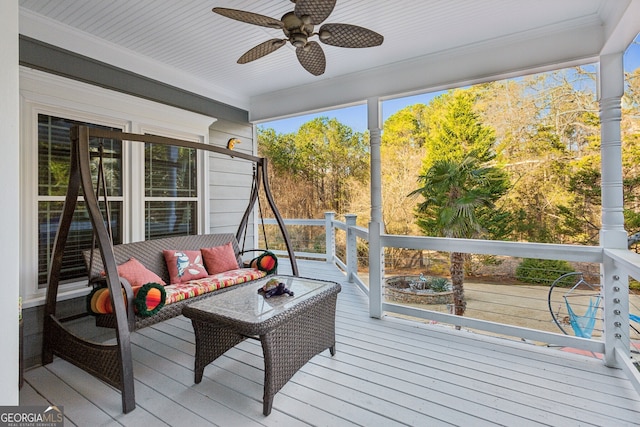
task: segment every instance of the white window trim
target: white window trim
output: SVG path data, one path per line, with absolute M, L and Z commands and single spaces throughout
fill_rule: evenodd
M 208 160 L 209 156 L 200 150 L 197 154 L 198 175 L 197 190 L 197 196 L 199 203 L 197 233 L 201 234 L 204 230 L 208 229 L 208 216 L 201 205 L 210 198 L 208 188 L 205 188 L 208 181 L 205 172 L 208 168 Z M 139 219 L 133 227 L 130 241 L 140 241 L 145 240 L 145 234 L 144 211 L 146 201 L 161 200 L 165 200 L 165 198 L 145 197 L 144 184 L 144 176 L 140 176 L 139 178 L 142 185 L 134 189 L 132 188 L 131 195 L 134 201 L 138 201 L 137 206 L 133 207 L 139 214 Z M 203 135 L 198 136 L 181 133 L 176 132 L 170 129 L 146 125 L 141 125 L 133 132 L 141 134 L 151 134 L 166 137 L 187 140 L 194 142 L 204 143 L 208 143 L 208 134 L 206 140 Z M 138 142 L 136 152 L 131 157 L 141 167 L 135 168 L 138 174 L 142 174 L 144 170 L 144 144 Z M 191 198 L 183 198 L 177 197 L 172 200 L 194 200 Z
M 38 289 L 37 278 L 38 224 L 37 195 L 37 114 L 45 114 L 120 128 L 129 132 L 142 133 L 146 132 L 205 143 L 209 143 L 209 127 L 216 119 L 205 116 L 39 71 L 20 67 L 20 108 L 21 122 L 20 145 L 20 207 L 21 211 L 19 268 L 20 272 L 20 293 L 23 298 L 23 307 L 27 308 L 44 304 L 46 289 Z M 123 146 L 123 242 L 144 240 L 144 144 L 124 141 Z M 198 232 L 209 229 L 208 209 L 209 205 L 208 170 L 209 156 L 198 152 L 198 181 L 199 215 Z M 87 294 L 89 290 L 85 280 L 60 286 L 58 299 L 63 300 Z

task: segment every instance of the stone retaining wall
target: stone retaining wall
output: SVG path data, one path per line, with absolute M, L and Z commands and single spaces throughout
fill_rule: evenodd
M 388 300 L 400 303 L 423 304 L 453 304 L 453 291 L 435 293 L 429 293 L 422 291 L 415 291 L 408 289 L 397 289 L 387 286 L 385 289 L 385 293 Z

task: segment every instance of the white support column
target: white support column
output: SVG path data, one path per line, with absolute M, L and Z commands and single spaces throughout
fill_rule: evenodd
M 357 215 L 353 214 L 345 214 L 346 232 L 346 255 L 347 277 L 348 282 L 354 282 L 354 277 L 357 273 L 357 268 L 358 264 L 357 257 L 357 238 L 353 228 L 356 227 Z
M 627 248 L 627 233 L 624 228 L 623 205 L 621 136 L 620 122 L 621 118 L 621 98 L 624 92 L 623 52 L 601 56 L 600 63 L 599 83 L 601 134 L 601 159 L 602 225 L 600 236 L 600 245 L 606 248 Z M 617 366 L 615 348 L 629 356 L 629 299 L 628 276 L 609 259 L 605 259 L 601 266 L 602 281 L 604 300 L 604 329 L 605 351 L 604 363 L 608 366 Z
M 326 263 L 333 263 L 335 258 L 336 253 L 335 244 L 335 230 L 333 226 L 333 222 L 335 218 L 335 212 L 325 212 L 325 234 L 326 250 L 325 248 L 326 256 Z
M 20 219 L 19 166 L 20 162 L 19 105 L 19 76 L 18 19 L 19 13 L 18 0 L 5 0 L 0 3 L 0 118 L 0 148 L 2 152 L 0 163 L 0 198 L 3 202 L 3 208 L 0 212 L 0 256 L 4 259 L 15 259 L 20 252 Z M 2 350 L 0 350 L 0 406 L 15 406 L 19 404 L 19 327 L 18 310 L 20 271 L 17 262 L 12 264 L 12 268 L 8 268 L 0 286 L 2 297 L 0 301 L 0 323 L 2 327 Z
M 370 134 L 371 205 L 371 220 L 369 224 L 369 283 L 370 317 L 382 318 L 382 282 L 384 278 L 384 249 L 381 244 L 380 237 L 383 231 L 382 208 L 381 167 L 381 154 L 380 150 L 381 138 L 381 121 L 380 102 L 378 98 L 371 98 L 367 100 L 368 114 L 368 127 Z

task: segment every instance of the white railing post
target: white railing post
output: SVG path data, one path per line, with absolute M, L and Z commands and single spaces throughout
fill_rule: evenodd
M 370 316 L 376 318 L 382 318 L 382 284 L 384 277 L 384 251 L 381 242 L 381 224 L 373 221 L 369 222 L 369 304 Z
M 354 277 L 357 273 L 358 262 L 357 257 L 357 239 L 353 228 L 356 224 L 357 215 L 353 214 L 345 214 L 346 232 L 346 254 L 347 278 L 348 282 L 354 282 Z
M 325 229 L 326 251 L 326 263 L 333 263 L 335 258 L 336 253 L 335 244 L 335 230 L 333 226 L 333 222 L 335 218 L 335 212 L 325 212 Z
M 624 228 L 621 138 L 621 100 L 624 90 L 623 52 L 601 56 L 600 63 L 599 83 L 601 134 L 601 158 L 602 224 L 600 235 L 600 243 L 603 248 L 627 249 L 627 234 Z M 617 367 L 616 350 L 629 357 L 630 352 L 629 325 L 629 300 L 628 277 L 608 256 L 601 263 L 602 285 L 604 300 L 604 332 L 605 350 L 604 363 L 608 366 Z
M 370 316 L 376 318 L 382 318 L 382 282 L 384 278 L 384 249 L 381 243 L 381 236 L 383 228 L 382 207 L 381 162 L 381 127 L 380 102 L 378 98 L 371 98 L 367 100 L 368 120 L 368 126 L 370 134 L 371 213 L 371 220 L 369 224 L 369 291 Z

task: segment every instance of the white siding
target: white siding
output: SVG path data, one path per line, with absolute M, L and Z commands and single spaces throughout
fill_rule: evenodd
M 235 233 L 247 207 L 251 191 L 253 171 L 253 163 L 245 160 L 212 153 L 209 158 L 209 229 L 210 233 L 228 232 Z M 237 123 L 221 120 L 214 123 L 210 128 L 209 140 L 210 144 L 226 148 L 227 142 L 230 138 L 237 138 L 242 142 L 235 145 L 234 150 L 249 154 L 254 154 L 254 147 L 253 126 L 248 123 Z M 255 233 L 254 226 L 254 219 L 258 217 L 254 213 L 249 219 L 245 248 L 250 249 L 256 247 L 254 240 Z M 239 246 L 243 247 L 242 238 Z

